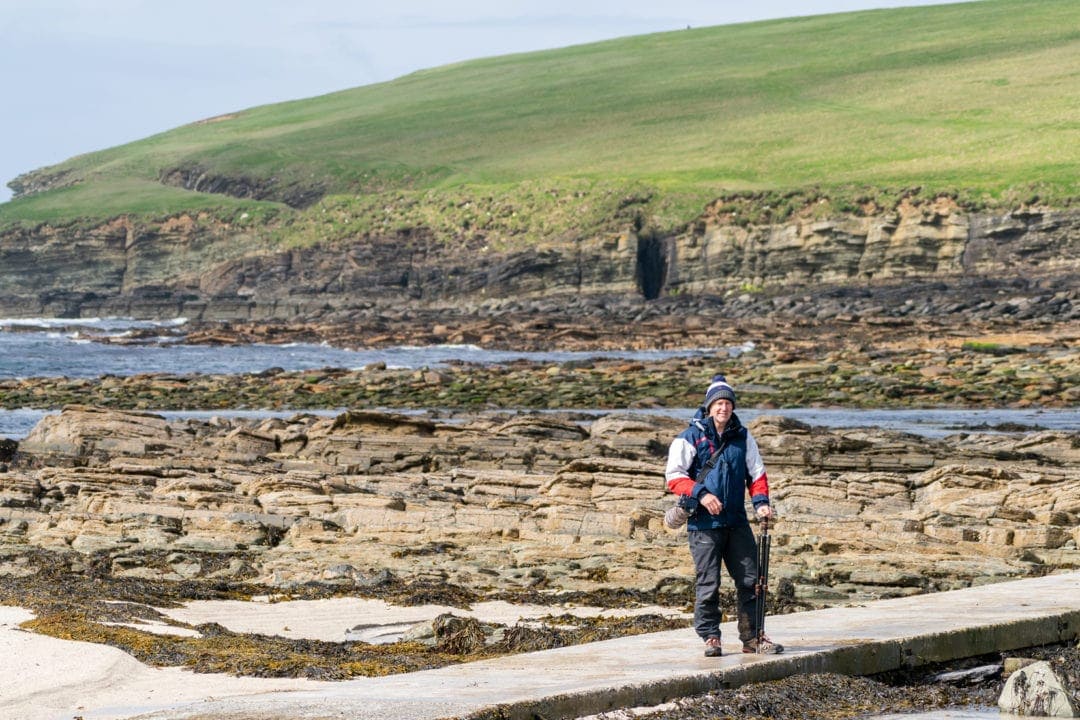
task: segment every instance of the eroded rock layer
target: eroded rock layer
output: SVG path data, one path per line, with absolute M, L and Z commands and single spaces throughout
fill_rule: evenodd
M 168 421 L 157 415 L 73 406 L 43 419 L 0 469 L 0 573 L 19 573 L 19 554 L 30 548 L 108 553 L 116 575 L 153 578 L 232 577 L 244 571 L 243 563 L 203 565 L 204 553 L 250 557 L 259 580 L 283 588 L 313 580 L 351 584 L 369 582 L 383 574 L 448 581 L 476 589 L 594 590 L 606 586 L 652 588 L 691 575 L 685 532 L 668 532 L 660 521 L 672 498 L 664 493 L 662 470 L 667 443 L 684 425 L 683 419 L 626 412 L 603 415 L 480 413 L 455 418 L 354 411 L 327 418 L 301 414 L 287 419 Z M 879 430 L 829 431 L 780 416 L 763 416 L 750 423 L 766 458 L 780 521 L 773 530 L 773 577 L 791 579 L 799 598 L 822 604 L 964 586 L 1079 565 L 1080 434 L 1061 432 L 959 434 L 940 440 Z M 167 571 L 142 559 L 168 552 Z
M 606 229 L 576 237 L 547 237 L 539 226 L 518 237 L 496 237 L 477 229 L 460 228 L 450 234 L 421 226 L 292 244 L 286 249 L 268 239 L 275 232 L 288 237 L 288 229 L 261 228 L 204 214 L 176 216 L 152 223 L 123 217 L 99 224 L 17 226 L 0 230 L 0 266 L 8 270 L 0 279 L 0 315 L 84 317 L 123 315 L 217 321 L 313 319 L 335 310 L 443 303 L 455 306 L 493 299 L 612 295 L 647 299 L 737 291 L 741 288 L 815 287 L 824 283 L 861 285 L 921 279 L 944 279 L 951 283 L 980 279 L 1048 279 L 1060 290 L 1075 289 L 1080 263 L 1080 210 L 1020 209 L 995 214 L 967 212 L 949 198 L 928 201 L 903 200 L 893 209 L 820 218 L 810 213 L 778 223 L 748 223 L 724 201 L 717 201 L 684 229 L 661 237 L 624 219 L 612 218 Z

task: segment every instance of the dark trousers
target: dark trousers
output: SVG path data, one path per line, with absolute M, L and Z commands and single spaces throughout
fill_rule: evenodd
M 740 640 L 745 641 L 754 638 L 753 619 L 755 608 L 755 586 L 758 574 L 756 541 L 749 524 L 737 527 L 689 531 L 689 545 L 696 572 L 696 589 L 694 613 L 694 624 L 697 634 L 703 639 L 712 636 L 720 636 L 719 626 L 723 617 L 718 603 L 722 561 L 735 585 L 738 606 L 737 615 Z

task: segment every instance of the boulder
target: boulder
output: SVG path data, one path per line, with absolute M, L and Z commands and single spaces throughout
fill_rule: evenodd
M 1066 676 L 1056 672 L 1049 662 L 1040 661 L 1017 670 L 1008 679 L 999 698 L 998 706 L 1002 711 L 1022 716 L 1072 718 L 1080 717 L 1080 699 Z
M 109 410 L 86 406 L 66 406 L 60 414 L 45 416 L 20 444 L 20 450 L 25 454 L 49 456 L 59 458 L 84 459 L 99 455 L 110 456 L 121 455 L 142 456 L 150 454 L 167 455 L 178 453 L 183 444 L 173 438 L 167 421 L 162 416 L 150 413 Z

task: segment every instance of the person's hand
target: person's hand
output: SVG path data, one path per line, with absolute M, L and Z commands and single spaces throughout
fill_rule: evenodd
M 757 517 L 762 519 L 767 518 L 771 519 L 774 515 L 772 508 L 768 505 L 763 505 L 756 508 L 756 513 Z
M 704 493 L 700 499 L 700 503 L 710 514 L 717 515 L 722 511 L 723 506 L 719 499 L 714 495 L 710 493 Z

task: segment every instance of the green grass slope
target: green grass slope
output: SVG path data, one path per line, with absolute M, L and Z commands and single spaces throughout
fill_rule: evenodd
M 1017 204 L 1037 194 L 1045 203 L 1062 204 L 1077 196 L 1080 147 L 1080 4 L 1072 0 L 984 0 L 965 4 L 861 12 L 676 31 L 553 50 L 472 61 L 418 72 L 393 81 L 309 99 L 260 107 L 186 126 L 119 147 L 80 156 L 31 174 L 30 180 L 61 176 L 68 187 L 28 195 L 0 206 L 0 223 L 106 217 L 121 213 L 165 213 L 194 208 L 252 206 L 256 203 L 166 186 L 158 178 L 171 167 L 196 167 L 213 175 L 258 178 L 318 187 L 332 195 L 430 191 L 453 194 L 464 188 L 507 188 L 523 183 L 645 185 L 672 198 L 675 215 L 696 212 L 710 199 L 732 192 L 922 187 L 960 193 L 976 204 Z

